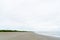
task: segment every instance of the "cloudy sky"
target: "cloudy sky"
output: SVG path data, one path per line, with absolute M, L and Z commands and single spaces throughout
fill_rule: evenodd
M 37 31 L 50 31 L 59 30 L 60 26 L 60 1 L 58 0 L 0 0 L 0 29 L 15 29 L 24 30 Z

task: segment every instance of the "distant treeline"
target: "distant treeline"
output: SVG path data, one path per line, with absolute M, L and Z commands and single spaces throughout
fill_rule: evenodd
M 28 31 L 24 31 L 12 30 L 0 30 L 0 32 L 26 32 Z

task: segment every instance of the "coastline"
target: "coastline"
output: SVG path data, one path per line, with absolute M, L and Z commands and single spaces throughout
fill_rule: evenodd
M 49 36 L 41 35 L 40 33 L 40 35 L 33 32 L 0 32 L 0 40 L 60 40 L 60 38 L 53 37 Z

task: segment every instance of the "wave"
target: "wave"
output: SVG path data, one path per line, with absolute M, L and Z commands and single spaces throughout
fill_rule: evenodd
M 56 37 L 60 38 L 60 32 L 35 32 L 36 34 L 43 35 L 47 36 Z

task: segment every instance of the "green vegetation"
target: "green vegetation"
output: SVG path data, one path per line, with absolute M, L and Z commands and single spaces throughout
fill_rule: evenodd
M 0 30 L 0 32 L 26 32 L 28 31 L 24 31 L 12 30 Z

